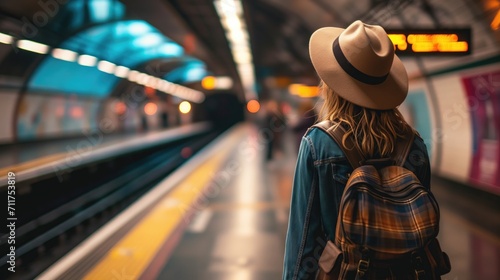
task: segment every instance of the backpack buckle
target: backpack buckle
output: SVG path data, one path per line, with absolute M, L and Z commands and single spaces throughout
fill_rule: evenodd
M 364 279 L 368 270 L 370 264 L 369 257 L 369 249 L 365 247 L 363 248 L 361 248 L 361 258 L 358 264 L 356 278 L 356 280 L 359 279 Z
M 365 279 L 365 277 L 369 267 L 369 260 L 367 260 L 361 259 L 358 264 L 356 276 L 355 280 L 361 279 Z
M 357 271 L 358 273 L 362 274 L 364 274 L 360 276 L 362 276 L 366 273 L 369 267 L 369 260 L 363 260 L 363 259 L 359 261 Z
M 423 268 L 423 265 L 421 256 L 415 251 L 413 252 L 412 253 L 412 260 L 414 268 L 415 274 L 416 279 L 419 280 L 425 279 L 425 272 Z
M 415 272 L 415 276 L 417 280 L 420 280 L 425 279 L 425 271 L 421 270 L 417 270 L 416 268 Z

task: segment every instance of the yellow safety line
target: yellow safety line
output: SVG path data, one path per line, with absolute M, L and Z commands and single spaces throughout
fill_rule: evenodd
M 246 209 L 263 210 L 267 210 L 281 208 L 289 208 L 289 203 L 285 203 L 274 201 L 270 201 L 272 202 L 261 202 L 239 203 L 234 203 L 230 202 L 226 203 L 216 203 L 210 204 L 209 209 L 215 211 L 230 211 L 236 209 Z
M 202 192 L 209 183 L 213 174 L 228 156 L 232 149 L 228 148 L 219 151 L 216 155 L 205 162 L 191 174 L 171 192 L 162 199 L 127 235 L 122 238 L 83 279 L 138 279 L 157 254 L 159 249 L 181 223 L 186 223 L 185 216 L 195 202 L 199 199 Z M 234 145 L 239 141 L 230 141 Z

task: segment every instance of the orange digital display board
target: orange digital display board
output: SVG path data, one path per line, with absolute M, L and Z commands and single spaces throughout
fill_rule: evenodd
M 396 54 L 401 55 L 466 55 L 471 53 L 471 47 L 472 43 L 471 38 L 471 29 L 433 29 L 431 30 L 387 30 L 389 37 L 393 43 L 395 48 Z

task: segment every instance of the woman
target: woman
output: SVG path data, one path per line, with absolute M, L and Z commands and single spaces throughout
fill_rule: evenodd
M 398 138 L 404 137 L 413 131 L 396 107 L 400 105 L 406 97 L 408 88 L 408 78 L 403 64 L 395 54 L 393 45 L 382 27 L 356 21 L 345 29 L 329 27 L 319 29 L 311 37 L 309 45 L 310 56 L 314 67 L 321 80 L 320 88 L 324 101 L 318 120 L 331 120 L 333 125 L 342 125 L 346 131 L 344 138 L 352 136 L 358 150 L 368 159 L 385 157 L 391 154 Z M 314 279 L 318 268 L 318 261 L 327 240 L 335 240 L 335 230 L 341 195 L 352 169 L 339 145 L 345 145 L 345 142 L 337 144 L 323 131 L 317 128 L 312 128 L 306 132 L 301 142 L 294 178 L 284 263 L 283 279 Z M 420 137 L 415 137 L 404 167 L 414 172 L 423 185 L 429 189 L 430 183 L 430 167 L 425 145 Z

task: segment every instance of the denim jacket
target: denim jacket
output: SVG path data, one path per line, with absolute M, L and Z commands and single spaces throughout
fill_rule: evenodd
M 317 128 L 312 128 L 306 132 L 301 141 L 294 177 L 291 201 L 289 221 L 285 249 L 283 280 L 293 280 L 314 279 L 318 268 L 318 262 L 327 240 L 335 241 L 335 231 L 341 195 L 352 170 L 341 148 L 323 131 Z M 416 136 L 405 163 L 404 167 L 414 172 L 424 187 L 430 188 L 430 166 L 426 147 L 422 139 Z

